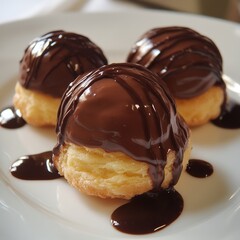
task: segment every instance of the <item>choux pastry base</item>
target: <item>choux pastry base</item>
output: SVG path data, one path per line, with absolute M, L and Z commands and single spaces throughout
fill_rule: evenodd
M 54 98 L 48 95 L 32 90 L 27 89 L 23 87 L 18 83 L 17 83 L 15 87 L 15 94 L 13 100 L 13 104 L 15 108 L 20 110 L 21 113 L 24 120 L 29 124 L 37 127 L 50 126 L 56 126 L 57 118 L 57 114 L 58 108 L 60 104 L 61 99 L 59 98 Z
M 206 92 L 199 96 L 189 99 L 175 99 L 178 112 L 180 113 L 186 122 L 190 127 L 194 127 L 202 125 L 218 117 L 221 112 L 221 107 L 224 101 L 225 95 L 224 96 L 224 91 L 221 87 L 213 86 Z
M 53 158 L 54 163 L 60 174 L 64 176 L 69 183 L 81 192 L 91 195 L 103 198 L 116 198 L 129 199 L 135 196 L 151 190 L 153 188 L 151 179 L 148 173 L 148 164 L 146 163 L 134 160 L 120 152 L 108 153 L 101 149 L 97 148 L 90 148 L 74 145 L 76 144 L 65 144 L 61 147 L 59 155 L 55 155 Z M 167 164 L 165 168 L 165 177 L 161 187 L 166 188 L 168 187 L 172 179 L 172 171 L 175 154 L 173 151 L 169 151 L 167 158 Z M 189 158 L 191 147 L 189 143 L 184 155 L 184 161 L 187 162 Z

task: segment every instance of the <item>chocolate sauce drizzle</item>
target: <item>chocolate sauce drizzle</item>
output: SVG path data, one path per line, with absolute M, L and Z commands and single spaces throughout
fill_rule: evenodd
M 188 163 L 186 168 L 186 172 L 192 176 L 199 178 L 203 178 L 208 177 L 212 175 L 214 170 L 213 171 L 213 166 L 208 162 L 203 160 L 197 159 L 190 159 Z
M 139 196 L 134 197 L 131 201 L 119 207 L 112 213 L 111 218 L 111 222 L 113 226 L 118 230 L 125 233 L 134 234 L 146 234 L 155 232 L 161 230 L 166 227 L 179 217 L 183 209 L 184 204 L 182 196 L 174 189 L 166 189 L 168 190 L 163 190 L 156 193 L 149 192 Z
M 0 111 L 0 126 L 4 128 L 13 129 L 19 128 L 25 125 L 26 123 L 24 119 L 23 119 L 21 114 L 19 110 L 16 109 L 12 106 L 10 106 L 5 108 Z
M 26 49 L 23 57 L 20 63 L 20 77 L 19 81 L 22 86 L 28 89 L 36 90 L 55 97 L 61 97 L 70 82 L 71 82 L 79 75 L 101 66 L 107 64 L 107 60 L 100 48 L 86 37 L 84 36 L 69 32 L 65 32 L 61 30 L 47 33 L 40 37 L 33 40 Z
M 174 102 L 165 86 L 158 83 L 158 76 L 143 67 L 139 65 L 123 63 L 107 65 L 78 78 L 69 86 L 62 99 L 58 114 L 58 120 L 56 129 L 58 136 L 58 143 L 52 152 L 58 156 L 61 145 L 68 143 L 73 143 L 77 145 L 97 148 L 101 148 L 108 152 L 122 152 L 136 160 L 145 162 L 149 164 L 149 173 L 152 179 L 154 189 L 159 189 L 164 178 L 164 169 L 167 159 L 167 155 L 170 149 L 176 153 L 176 157 L 173 167 L 173 185 L 178 181 L 182 168 L 182 162 L 183 154 L 188 142 L 189 131 L 187 126 L 178 115 L 176 111 Z
M 161 28 L 156 28 L 147 32 L 137 41 L 127 57 L 127 62 L 138 63 L 159 74 L 164 81 L 165 81 L 174 97 L 179 98 L 191 98 L 202 94 L 214 85 L 218 85 L 225 89 L 225 85 L 222 79 L 222 57 L 217 47 L 213 41 L 191 29 L 183 27 L 165 27 Z
M 26 155 L 19 158 L 11 165 L 10 171 L 13 176 L 20 179 L 27 180 L 46 180 L 55 179 L 61 177 L 59 174 L 52 161 L 52 152 L 50 151 L 32 155 Z
M 219 117 L 213 120 L 212 121 L 213 124 L 219 127 L 229 129 L 239 129 L 240 127 L 240 104 L 238 103 L 233 100 L 229 100 L 222 108 L 222 112 Z

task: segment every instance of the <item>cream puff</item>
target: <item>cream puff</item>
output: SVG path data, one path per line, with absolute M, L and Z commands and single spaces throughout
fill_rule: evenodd
M 60 174 L 73 186 L 81 192 L 103 198 L 119 198 L 128 199 L 148 191 L 156 191 L 171 187 L 177 183 L 183 167 L 183 163 L 188 161 L 191 148 L 189 127 L 176 111 L 175 103 L 163 81 L 159 81 L 159 76 L 139 64 L 117 63 L 103 66 L 75 79 L 69 86 L 63 96 L 59 109 L 56 129 L 58 141 L 53 150 L 53 161 Z
M 224 105 L 226 95 L 225 84 L 222 78 L 222 58 L 218 48 L 212 40 L 189 28 L 183 27 L 163 27 L 161 28 L 155 28 L 148 31 L 134 44 L 127 58 L 127 62 L 140 64 L 146 67 L 150 70 L 160 75 L 162 80 L 164 80 L 176 101 L 177 109 L 186 121 L 189 126 L 196 126 L 201 125 L 219 116 L 223 103 Z
M 23 57 L 20 62 L 20 69 L 19 78 L 15 88 L 15 94 L 13 100 L 15 108 L 19 109 L 25 121 L 30 124 L 36 126 L 56 126 L 57 112 L 61 98 L 68 85 L 79 75 L 99 67 L 108 63 L 101 49 L 88 38 L 78 34 L 59 30 L 47 33 L 33 40 L 25 50 Z

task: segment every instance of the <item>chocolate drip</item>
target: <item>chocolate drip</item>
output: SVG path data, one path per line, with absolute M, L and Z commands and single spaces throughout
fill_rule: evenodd
M 212 120 L 212 123 L 217 126 L 222 128 L 231 129 L 239 129 L 240 127 L 240 104 L 234 101 L 229 99 L 227 103 L 222 107 L 222 111 L 220 115 L 217 119 Z
M 52 151 L 47 151 L 49 152 L 45 152 L 33 155 L 26 155 L 21 157 L 15 161 L 12 165 L 10 169 L 11 174 L 15 177 L 20 179 L 27 180 L 46 180 L 55 179 L 61 177 L 59 174 L 52 161 Z
M 164 178 L 164 168 L 166 164 L 167 155 L 170 150 L 174 151 L 176 154 L 173 173 L 174 177 L 172 184 L 176 183 L 180 175 L 182 168 L 182 164 L 183 152 L 186 147 L 189 133 L 185 122 L 177 115 L 174 102 L 164 84 L 159 84 L 158 76 L 138 64 L 113 64 L 102 67 L 83 76 L 77 78 L 68 88 L 64 95 L 59 109 L 57 127 L 58 143 L 54 150 L 54 154 L 58 154 L 60 146 L 66 143 L 73 143 L 77 145 L 97 148 L 101 148 L 108 152 L 122 152 L 136 160 L 145 162 L 149 164 L 149 172 L 152 179 L 154 188 L 159 189 Z
M 134 198 L 128 203 L 119 207 L 112 213 L 111 218 L 111 222 L 114 227 L 120 231 L 131 234 L 143 234 L 152 233 L 161 230 L 166 227 L 174 221 L 181 213 L 184 205 L 182 196 L 174 189 L 166 189 L 168 190 L 163 190 L 157 193 L 148 193 L 138 196 Z
M 5 108 L 0 111 L 0 126 L 6 128 L 10 129 L 14 129 L 19 128 L 25 125 L 26 123 L 24 119 L 23 119 L 21 114 L 19 110 L 14 108 L 15 107 L 11 106 Z
M 155 72 L 161 76 L 168 86 L 171 92 L 175 98 L 191 98 L 202 94 L 214 85 L 219 85 L 225 89 L 225 85 L 222 79 L 222 57 L 217 47 L 212 40 L 188 28 L 182 27 L 164 27 L 162 28 L 155 28 L 145 33 L 136 43 L 129 54 L 127 60 L 129 62 L 140 64 Z
M 190 159 L 188 163 L 186 168 L 186 172 L 195 177 L 202 178 L 208 177 L 212 175 L 213 173 L 213 166 L 209 163 L 203 160 L 197 159 Z
M 28 89 L 36 90 L 55 97 L 61 97 L 69 84 L 71 82 L 79 75 L 101 66 L 107 64 L 107 60 L 104 55 L 101 49 L 87 38 L 87 37 L 73 33 L 61 31 L 52 31 L 32 41 L 26 49 L 23 57 L 20 63 L 20 80 L 21 85 Z

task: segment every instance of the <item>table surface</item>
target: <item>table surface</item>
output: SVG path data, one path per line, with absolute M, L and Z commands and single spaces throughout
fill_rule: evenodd
M 20 0 L 4 0 L 1 2 L 0 15 L 0 24 L 18 20 L 26 18 L 30 18 L 36 16 L 46 14 L 71 11 L 78 12 L 89 12 L 112 11 L 125 11 L 143 9 L 148 8 L 160 9 L 164 8 L 181 11 L 184 10 L 182 6 L 181 8 L 178 1 L 171 1 L 171 4 L 164 0 L 140 0 L 136 1 L 116 0 L 50 0 Z M 226 10 L 226 14 L 222 15 L 223 18 L 230 20 L 238 21 L 239 17 L 236 4 L 238 0 L 225 0 L 230 3 Z M 185 5 L 185 11 L 201 14 L 209 14 L 203 10 L 203 4 L 199 2 L 205 0 L 191 0 L 191 5 L 188 0 Z M 240 5 L 238 2 L 238 6 L 240 10 Z M 226 2 L 224 0 L 220 2 Z M 212 2 L 213 0 L 209 1 Z

